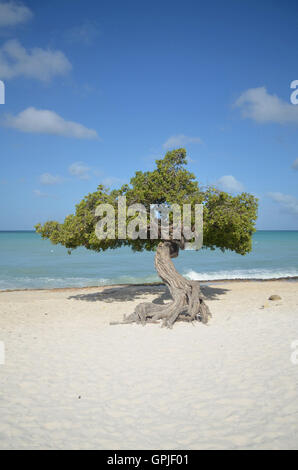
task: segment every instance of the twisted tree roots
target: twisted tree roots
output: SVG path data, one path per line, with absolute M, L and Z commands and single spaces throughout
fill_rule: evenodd
M 191 322 L 198 321 L 207 324 L 210 317 L 211 313 L 202 296 L 199 283 L 196 281 L 189 281 L 179 274 L 174 265 L 171 259 L 178 256 L 179 252 L 179 246 L 176 242 L 167 241 L 160 243 L 157 249 L 155 260 L 155 267 L 160 277 L 169 288 L 173 301 L 167 304 L 162 306 L 150 303 L 142 303 L 137 306 L 134 313 L 124 317 L 123 322 L 114 322 L 110 324 L 128 324 L 136 322 L 144 325 L 148 323 L 158 323 L 162 320 L 162 326 L 172 328 L 176 321 L 184 321 Z

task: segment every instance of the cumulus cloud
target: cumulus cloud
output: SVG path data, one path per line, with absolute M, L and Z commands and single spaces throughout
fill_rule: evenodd
M 298 170 L 298 157 L 293 163 L 292 168 L 296 170 Z
M 31 78 L 46 82 L 50 81 L 53 77 L 67 74 L 72 68 L 71 64 L 62 51 L 38 48 L 34 48 L 30 50 L 25 49 L 17 39 L 11 39 L 13 40 L 6 41 L 0 49 L 0 77 L 3 79 L 11 79 L 17 77 L 22 77 Z
M 16 2 L 12 0 L 13 1 L 8 1 L 0 2 L 0 27 L 8 27 L 17 25 L 29 21 L 33 16 L 31 10 L 20 2 Z
M 169 137 L 167 140 L 163 145 L 163 148 L 168 149 L 170 148 L 181 147 L 188 144 L 197 143 L 202 143 L 202 140 L 198 137 L 192 137 L 181 134 L 180 134 Z
M 231 192 L 240 192 L 244 191 L 244 187 L 242 183 L 237 180 L 234 176 L 230 175 L 225 175 L 227 176 L 223 176 L 219 179 L 217 181 L 215 184 L 218 188 L 224 191 Z
M 271 199 L 275 202 L 279 204 L 285 211 L 295 215 L 298 215 L 298 198 L 297 198 L 293 196 L 277 192 L 273 192 L 268 194 Z
M 40 176 L 40 183 L 43 185 L 55 185 L 61 183 L 62 183 L 63 179 L 61 176 L 57 175 L 56 176 L 49 173 L 45 173 Z
M 88 180 L 90 177 L 90 173 L 89 175 L 90 170 L 91 169 L 82 162 L 75 162 L 69 167 L 69 171 L 70 175 L 74 176 L 82 180 Z
M 4 122 L 4 125 L 26 133 L 46 134 L 81 139 L 98 139 L 98 135 L 95 130 L 86 128 L 85 126 L 75 122 L 65 120 L 56 113 L 49 110 L 39 110 L 33 107 L 30 107 L 15 116 L 7 116 Z
M 242 93 L 235 103 L 235 105 L 241 109 L 242 115 L 245 118 L 249 118 L 259 123 L 273 122 L 282 124 L 291 123 L 298 124 L 298 107 L 280 99 L 278 96 L 268 93 L 266 87 L 262 87 L 256 88 L 249 89 Z

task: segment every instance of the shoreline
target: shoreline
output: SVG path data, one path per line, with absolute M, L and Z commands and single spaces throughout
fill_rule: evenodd
M 102 289 L 109 288 L 128 287 L 158 287 L 165 286 L 165 284 L 161 282 L 154 282 L 150 283 L 134 283 L 130 284 L 126 283 L 122 284 L 112 284 L 88 286 L 83 286 L 42 288 L 30 288 L 10 289 L 0 290 L 0 294 L 4 293 L 23 292 L 40 292 L 45 291 L 60 292 L 72 290 Z M 246 283 L 257 282 L 261 283 L 274 282 L 298 282 L 298 275 L 293 277 L 269 278 L 264 279 L 256 278 L 240 278 L 226 279 L 204 280 L 203 281 L 197 280 L 196 281 L 203 285 L 226 283 L 232 283 L 236 282 L 241 283 L 248 282 Z

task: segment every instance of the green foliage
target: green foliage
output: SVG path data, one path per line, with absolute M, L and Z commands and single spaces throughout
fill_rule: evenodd
M 214 188 L 200 189 L 194 175 L 185 168 L 187 163 L 185 148 L 167 152 L 163 159 L 156 161 L 156 168 L 152 171 L 144 172 L 138 171 L 131 180 L 129 185 L 124 185 L 118 190 L 110 191 L 100 184 L 96 192 L 88 194 L 76 207 L 75 214 L 67 216 L 63 224 L 54 221 L 48 222 L 43 225 L 38 224 L 35 229 L 44 238 L 49 238 L 53 244 L 60 244 L 72 250 L 82 245 L 90 250 L 101 251 L 108 249 L 114 249 L 124 245 L 129 246 L 135 251 L 154 250 L 160 240 L 140 240 L 117 240 L 117 223 L 116 226 L 116 239 L 99 240 L 95 233 L 95 226 L 98 220 L 95 214 L 96 207 L 106 202 L 113 206 L 117 217 L 118 211 L 118 196 L 126 196 L 128 206 L 135 203 L 143 204 L 149 214 L 150 206 L 154 204 L 162 204 L 166 205 L 177 204 L 191 204 L 192 208 L 196 204 L 204 204 L 204 247 L 213 249 L 217 247 L 223 250 L 232 250 L 243 255 L 251 250 L 251 237 L 255 231 L 258 203 L 255 197 L 246 193 L 234 196 Z

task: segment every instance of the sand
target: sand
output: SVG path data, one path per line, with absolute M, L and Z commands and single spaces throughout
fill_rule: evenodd
M 298 449 L 298 366 L 292 344 L 298 337 L 298 282 L 271 282 L 237 282 L 213 283 L 203 288 L 214 317 L 208 326 L 177 323 L 173 330 L 163 329 L 158 325 L 129 325 L 109 326 L 109 321 L 121 319 L 123 314 L 132 312 L 136 304 L 147 299 L 162 303 L 169 300 L 164 287 L 150 286 L 116 287 L 42 291 L 0 292 L 0 341 L 5 342 L 6 360 L 0 367 L 0 449 L 262 449 Z M 271 294 L 281 295 L 282 300 L 273 302 L 267 300 Z

